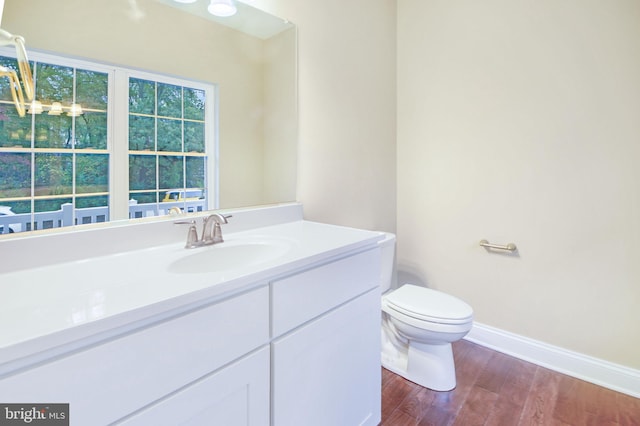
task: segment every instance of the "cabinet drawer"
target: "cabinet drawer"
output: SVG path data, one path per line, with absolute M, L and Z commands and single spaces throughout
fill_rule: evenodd
M 380 250 L 375 248 L 289 277 L 272 282 L 272 332 L 273 338 L 279 336 L 294 328 L 379 285 L 380 275 Z
M 110 423 L 146 405 L 236 359 L 269 341 L 268 319 L 269 297 L 267 286 L 186 314 L 15 375 L 0 381 L 0 394 L 3 402 L 59 402 L 70 403 L 71 424 L 103 424 Z

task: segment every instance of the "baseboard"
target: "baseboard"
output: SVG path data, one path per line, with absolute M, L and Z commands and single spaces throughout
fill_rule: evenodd
M 551 345 L 482 324 L 475 323 L 465 339 L 478 344 L 535 364 L 558 372 L 636 397 L 640 399 L 640 371 Z

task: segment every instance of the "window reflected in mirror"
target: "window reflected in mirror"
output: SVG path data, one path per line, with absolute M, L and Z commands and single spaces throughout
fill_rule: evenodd
M 213 207 L 214 203 L 208 203 L 209 185 L 215 166 L 211 161 L 213 126 L 213 85 L 179 79 L 49 55 L 44 60 L 35 55 L 32 64 L 36 95 L 25 117 L 19 117 L 14 107 L 7 81 L 0 81 L 0 234 L 13 233 L 122 219 L 166 215 L 173 206 L 188 212 L 201 211 Z M 0 65 L 17 70 L 16 59 L 0 55 Z M 115 123 L 127 123 L 126 140 L 118 140 Z M 116 212 L 111 208 L 114 202 L 128 206 L 128 212 Z M 128 87 L 122 88 L 115 84 L 116 79 L 127 78 Z M 128 171 L 128 179 L 113 179 L 114 175 Z M 126 151 L 115 147 L 127 146 Z

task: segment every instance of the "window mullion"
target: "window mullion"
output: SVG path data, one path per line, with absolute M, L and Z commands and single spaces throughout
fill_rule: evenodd
M 111 172 L 110 180 L 111 184 L 110 209 L 111 220 L 129 219 L 129 180 L 128 135 L 129 121 L 128 112 L 128 92 L 129 78 L 128 73 L 118 70 L 114 70 L 113 85 L 109 86 L 108 116 L 109 120 L 109 150 L 111 154 L 110 168 Z

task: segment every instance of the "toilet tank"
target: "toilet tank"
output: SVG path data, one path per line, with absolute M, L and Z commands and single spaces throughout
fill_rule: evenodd
M 380 287 L 381 293 L 384 293 L 391 288 L 395 277 L 395 260 L 396 238 L 395 234 L 389 233 L 384 233 L 385 238 L 378 243 L 381 250 L 381 264 Z

